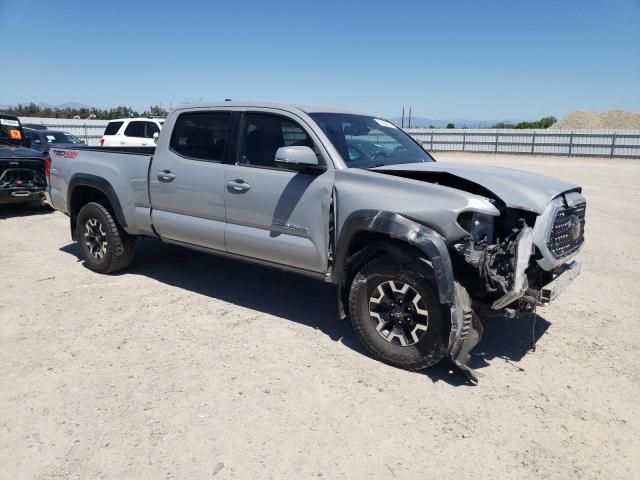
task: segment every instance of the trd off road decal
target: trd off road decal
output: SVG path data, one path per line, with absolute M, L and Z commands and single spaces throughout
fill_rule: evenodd
M 79 152 L 75 151 L 71 151 L 53 150 L 53 152 L 54 156 L 58 157 L 69 158 L 74 158 L 78 156 Z

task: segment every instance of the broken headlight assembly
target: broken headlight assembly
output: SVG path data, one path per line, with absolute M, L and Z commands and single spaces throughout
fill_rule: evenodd
M 466 231 L 470 234 L 475 244 L 482 242 L 490 243 L 493 242 L 494 236 L 494 216 L 476 212 L 463 212 L 458 217 L 458 224 Z

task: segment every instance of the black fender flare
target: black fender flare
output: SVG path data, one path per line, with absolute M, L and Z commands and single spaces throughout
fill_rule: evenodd
M 451 259 L 443 237 L 436 231 L 422 224 L 400 214 L 386 211 L 363 210 L 352 213 L 345 222 L 338 239 L 332 281 L 338 285 L 338 299 L 340 316 L 345 316 L 344 291 L 346 276 L 345 266 L 348 260 L 347 253 L 352 240 L 357 233 L 364 231 L 379 233 L 393 240 L 398 240 L 419 249 L 431 263 L 431 269 L 427 269 L 423 264 L 415 261 L 415 255 L 409 252 L 396 242 L 382 243 L 384 252 L 407 264 L 411 264 L 418 274 L 432 278 L 435 282 L 440 302 L 450 315 L 451 329 L 447 353 L 453 361 L 469 378 L 473 383 L 477 383 L 479 374 L 467 366 L 471 351 L 478 343 L 482 337 L 483 327 L 477 315 L 473 311 L 470 298 L 465 288 L 455 280 Z
M 421 250 L 431 263 L 440 303 L 450 305 L 454 303 L 454 274 L 450 256 L 443 238 L 438 232 L 409 218 L 394 212 L 371 210 L 361 210 L 353 213 L 347 218 L 341 230 L 337 244 L 332 280 L 342 290 L 349 246 L 352 240 L 356 234 L 365 231 L 381 234 L 391 239 L 402 241 Z M 390 248 L 387 252 L 402 261 L 407 261 L 407 255 L 400 249 Z
M 117 220 L 122 227 L 126 227 L 127 225 L 122 208 L 116 193 L 112 185 L 104 178 L 89 174 L 81 173 L 77 173 L 72 176 L 69 182 L 67 190 L 68 195 L 66 204 L 73 224 L 74 220 L 74 212 L 70 211 L 73 200 L 73 196 L 77 186 L 87 186 L 95 189 L 101 192 L 109 201 Z

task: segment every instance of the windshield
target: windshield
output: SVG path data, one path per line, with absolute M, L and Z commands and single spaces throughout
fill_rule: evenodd
M 73 135 L 65 132 L 57 132 L 47 131 L 41 133 L 45 141 L 49 144 L 78 144 L 83 142 Z
M 369 168 L 397 164 L 423 162 L 434 162 L 433 158 L 410 137 L 390 122 L 379 118 L 360 115 L 332 113 L 314 113 L 310 115 L 322 129 L 344 160 L 348 167 L 357 168 Z
M 16 118 L 6 117 L 0 117 L 0 144 L 9 145 L 20 146 L 24 145 L 22 129 L 19 122 Z

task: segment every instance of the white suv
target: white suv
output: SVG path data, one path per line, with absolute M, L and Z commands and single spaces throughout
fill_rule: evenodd
M 126 119 L 122 119 L 110 120 L 100 141 L 100 145 L 105 147 L 128 146 L 155 146 L 154 134 L 159 133 L 164 122 L 164 119 L 146 118 L 130 118 Z

